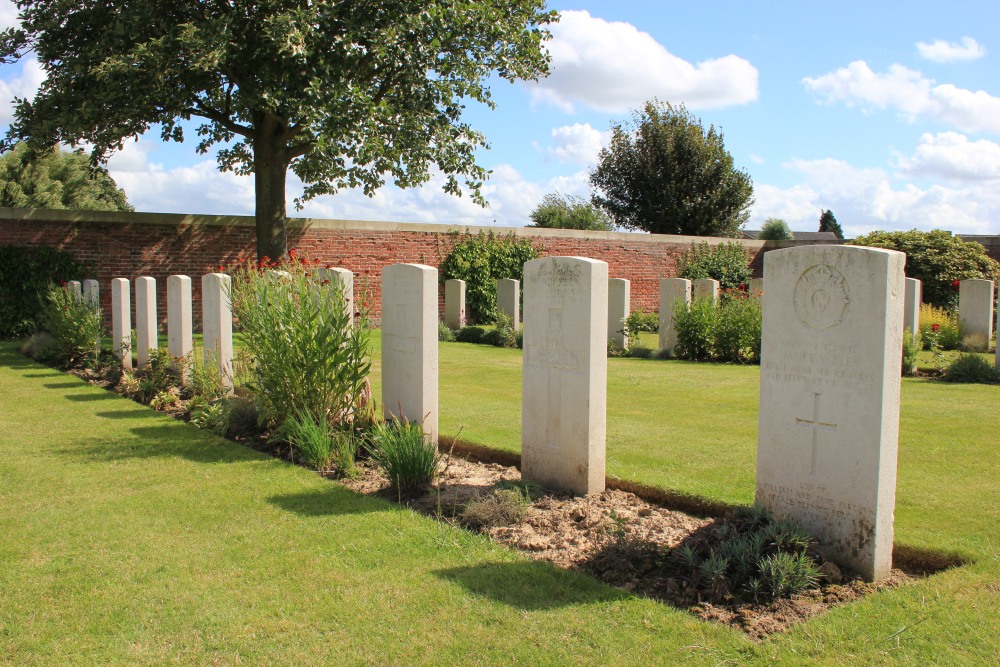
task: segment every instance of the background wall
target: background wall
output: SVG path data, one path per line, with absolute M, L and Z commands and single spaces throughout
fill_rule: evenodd
M 84 276 L 100 280 L 102 307 L 110 314 L 110 280 L 117 278 L 155 277 L 161 323 L 166 317 L 166 278 L 174 273 L 192 276 L 195 326 L 200 327 L 200 277 L 241 258 L 256 257 L 254 221 L 252 217 L 96 212 L 0 208 L 0 245 L 45 245 L 64 249 L 94 267 L 96 275 Z M 367 291 L 375 319 L 379 317 L 380 271 L 387 265 L 405 262 L 420 263 L 438 267 L 462 234 L 478 234 L 491 228 L 382 222 L 292 219 L 289 225 L 289 244 L 306 256 L 356 273 L 356 301 Z M 542 255 L 579 255 L 608 262 L 610 277 L 631 280 L 632 309 L 658 310 L 658 279 L 675 276 L 677 257 L 696 242 L 720 243 L 730 239 L 606 232 L 520 228 L 495 228 L 497 233 L 532 239 Z M 737 240 L 749 250 L 756 275 L 760 275 L 764 250 L 824 242 Z M 443 284 L 439 296 L 443 315 Z

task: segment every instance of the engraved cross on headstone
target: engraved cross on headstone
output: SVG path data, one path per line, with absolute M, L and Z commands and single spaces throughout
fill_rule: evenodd
M 819 421 L 819 403 L 820 393 L 813 392 L 813 413 L 811 419 L 796 418 L 796 424 L 810 428 L 812 432 L 812 442 L 810 472 L 810 476 L 815 476 L 816 472 L 818 437 L 819 430 L 830 431 L 836 431 L 839 424 L 828 422 Z

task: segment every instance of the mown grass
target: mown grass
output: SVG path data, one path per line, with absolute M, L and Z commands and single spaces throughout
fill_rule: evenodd
M 959 551 L 975 563 L 831 611 L 758 645 L 736 632 L 527 558 L 383 501 L 358 496 L 309 472 L 253 452 L 21 358 L 11 344 L 0 344 L 0 638 L 0 661 L 15 664 L 206 664 L 210 663 L 353 664 L 873 664 L 991 664 L 998 646 L 998 493 L 994 479 L 1000 388 L 950 386 L 905 380 L 896 539 L 918 546 Z M 752 497 L 756 369 L 635 360 L 611 360 L 609 378 L 609 453 L 611 473 L 642 471 L 648 482 L 737 503 Z M 462 438 L 517 449 L 520 352 L 460 344 L 441 345 L 441 407 L 444 432 L 466 425 Z

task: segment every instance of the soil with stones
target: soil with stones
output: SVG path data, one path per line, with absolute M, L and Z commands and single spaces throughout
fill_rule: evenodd
M 895 568 L 889 578 L 875 585 L 844 576 L 834 563 L 823 563 L 824 586 L 797 596 L 765 604 L 752 604 L 726 594 L 715 596 L 698 589 L 683 577 L 670 576 L 671 569 L 664 567 L 669 551 L 693 535 L 711 527 L 717 520 L 699 518 L 654 504 L 626 491 L 612 490 L 586 497 L 547 492 L 539 495 L 531 488 L 531 499 L 520 518 L 509 524 L 473 527 L 498 542 L 513 547 L 536 559 L 548 561 L 560 567 L 582 571 L 609 584 L 682 608 L 700 617 L 742 629 L 753 638 L 761 639 L 834 606 L 855 600 L 878 590 L 912 581 L 910 576 Z M 494 463 L 480 463 L 451 456 L 435 484 L 423 494 L 402 501 L 415 510 L 454 524 L 469 526 L 461 514 L 470 500 L 486 497 L 497 488 L 516 488 L 521 479 L 519 469 Z M 380 470 L 368 462 L 359 463 L 360 476 L 340 483 L 358 492 L 399 500 Z

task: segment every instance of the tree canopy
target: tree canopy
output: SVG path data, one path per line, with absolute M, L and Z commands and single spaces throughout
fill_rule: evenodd
M 588 201 L 580 197 L 572 196 L 564 196 L 557 193 L 551 193 L 544 196 L 542 202 L 534 209 L 530 215 L 534 227 L 545 228 L 557 228 L 599 231 L 614 231 L 614 224 L 608 215 Z
M 186 120 L 199 118 L 197 151 L 204 154 L 217 144 L 219 168 L 255 176 L 258 255 L 281 256 L 287 251 L 285 185 L 288 168 L 305 183 L 302 201 L 357 186 L 370 196 L 389 179 L 402 188 L 423 184 L 435 169 L 446 175 L 445 191 L 459 196 L 464 188 L 482 205 L 481 185 L 489 173 L 476 163 L 475 152 L 486 144 L 485 137 L 462 119 L 468 101 L 494 107 L 487 81 L 494 74 L 506 80 L 535 79 L 547 73 L 548 57 L 541 44 L 550 35 L 544 27 L 558 16 L 544 9 L 544 0 L 487 0 L 457 3 L 452 0 L 367 0 L 363 2 L 280 0 L 193 2 L 174 0 L 26 0 L 20 3 L 20 26 L 6 30 L 0 38 L 0 59 L 11 63 L 31 51 L 48 74 L 33 101 L 18 100 L 6 142 L 29 138 L 36 146 L 85 142 L 93 147 L 92 158 L 98 164 L 127 140 L 159 125 L 163 140 L 183 141 Z
M 107 211 L 134 211 L 125 194 L 106 171 L 92 166 L 88 157 L 80 151 L 67 152 L 55 147 L 36 156 L 24 142 L 17 144 L 11 151 L 0 155 L 0 206 L 38 208 Z
M 793 234 L 788 225 L 783 219 L 773 217 L 769 217 L 764 222 L 758 235 L 758 239 L 763 240 L 789 240 L 793 239 Z
M 826 209 L 822 210 L 819 222 L 819 232 L 833 232 L 839 240 L 844 238 L 842 229 L 831 210 Z
M 596 191 L 592 201 L 608 213 L 617 224 L 628 229 L 648 231 L 652 233 L 736 237 L 749 215 L 753 191 L 751 179 L 747 173 L 734 167 L 733 158 L 725 148 L 722 134 L 712 126 L 705 130 L 700 120 L 689 113 L 683 105 L 676 107 L 653 98 L 641 111 L 633 112 L 631 123 L 612 125 L 610 145 L 599 152 L 598 164 L 590 174 L 590 182 Z

